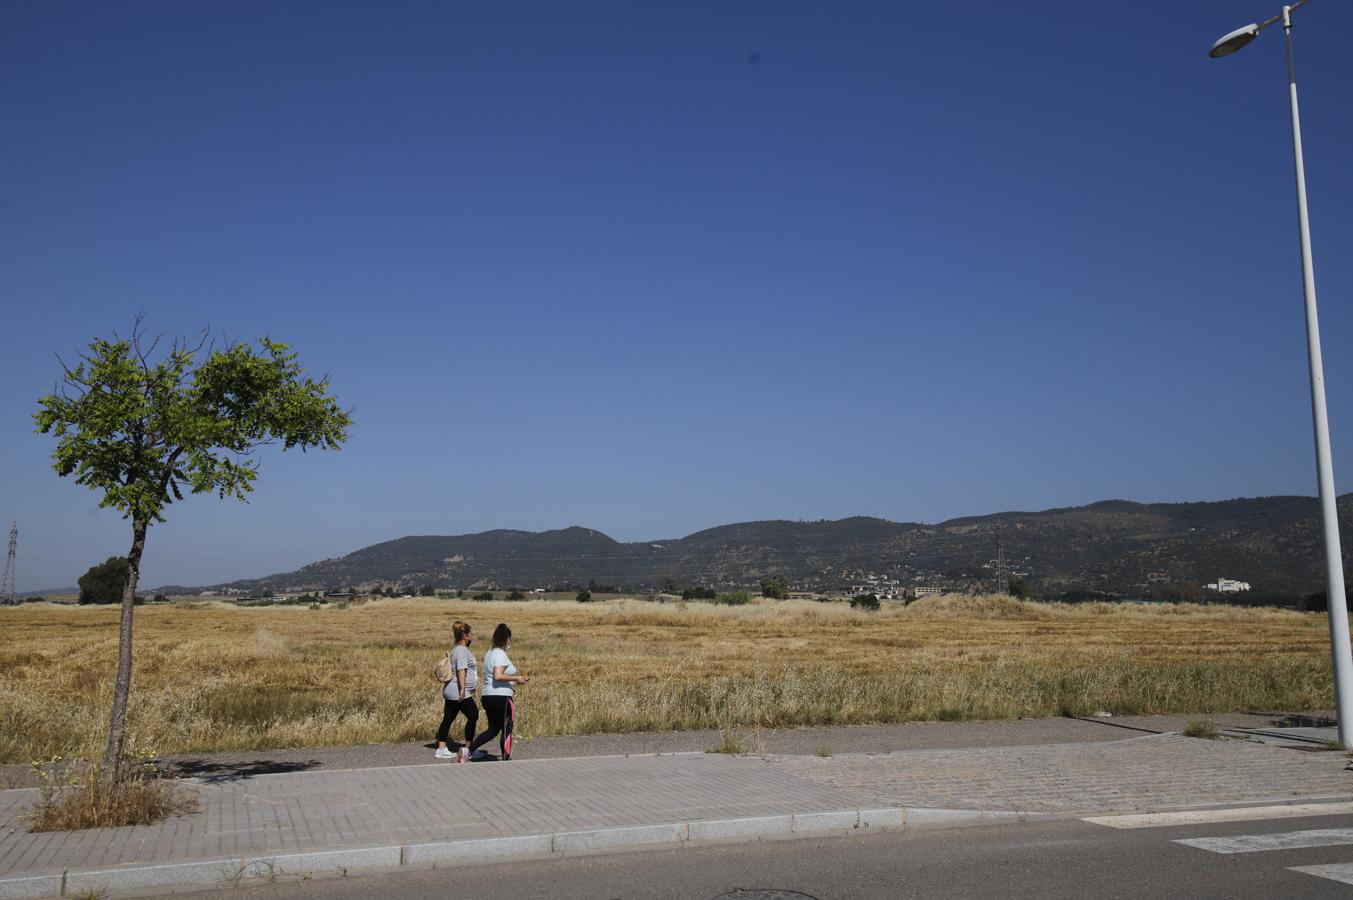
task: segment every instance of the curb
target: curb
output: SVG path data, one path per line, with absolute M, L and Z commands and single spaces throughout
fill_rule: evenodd
M 478 839 L 299 852 L 165 864 L 133 864 L 107 869 L 71 869 L 61 873 L 30 876 L 0 877 L 0 900 L 31 900 L 48 897 L 237 886 L 280 880 L 474 865 L 498 861 L 561 858 L 634 849 L 654 849 L 892 831 L 1023 822 L 1037 817 L 1014 812 L 908 807 L 887 807 L 772 816 L 698 821 Z
M 447 841 L 320 850 L 158 864 L 134 864 L 102 869 L 69 869 L 63 872 L 0 878 L 0 900 L 16 900 L 96 894 L 105 895 L 246 886 L 277 881 L 376 873 L 449 868 L 508 860 L 555 859 L 630 850 L 710 846 L 734 843 L 1019 823 L 1085 817 L 1088 812 L 1025 813 L 1010 811 L 907 807 L 881 807 L 756 817 L 749 817 Z M 1353 795 L 1343 794 L 1248 802 L 1244 806 L 1282 806 L 1303 803 L 1353 801 Z M 1229 808 L 1238 803 L 1214 803 L 1152 810 L 1156 812 Z

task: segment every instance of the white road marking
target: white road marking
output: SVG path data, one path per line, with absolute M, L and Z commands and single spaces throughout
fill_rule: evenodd
M 1292 871 L 1299 872 L 1337 881 L 1348 884 L 1353 884 L 1353 863 L 1317 865 L 1294 867 L 1288 867 Z
M 1241 821 L 1353 813 L 1353 802 L 1336 802 L 1221 809 L 1198 810 L 1147 814 L 1127 814 L 1084 818 L 1083 821 L 1120 829 L 1203 824 L 1222 822 Z
M 1325 829 L 1265 834 L 1181 839 L 1173 842 L 1223 854 L 1270 851 L 1353 844 L 1353 828 Z

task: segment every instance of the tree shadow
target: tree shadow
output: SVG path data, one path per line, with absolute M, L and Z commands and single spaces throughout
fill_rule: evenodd
M 223 762 L 188 758 L 166 763 L 163 768 L 167 775 L 182 778 L 195 778 L 206 784 L 213 784 L 246 779 L 263 775 L 283 774 L 310 770 L 321 766 L 320 760 L 292 761 L 269 760 L 229 761 Z

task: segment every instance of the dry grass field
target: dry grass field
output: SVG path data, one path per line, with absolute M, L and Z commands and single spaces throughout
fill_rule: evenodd
M 1191 606 L 1047 605 L 996 598 L 942 597 L 868 613 L 841 604 L 792 601 L 725 607 L 693 603 L 388 600 L 347 608 L 241 608 L 211 603 L 138 608 L 131 730 L 138 750 L 169 753 L 431 739 L 440 717 L 440 698 L 429 669 L 448 645 L 452 620 L 462 618 L 476 626 L 475 654 L 481 658 L 495 623 L 506 620 L 514 630 L 513 660 L 533 681 L 521 689 L 520 736 L 657 730 L 1051 716 L 1108 710 L 1120 714 L 1328 708 L 1333 703 L 1324 614 Z M 0 609 L 0 762 L 23 762 L 56 754 L 95 754 L 104 740 L 116 655 L 116 609 L 35 605 Z

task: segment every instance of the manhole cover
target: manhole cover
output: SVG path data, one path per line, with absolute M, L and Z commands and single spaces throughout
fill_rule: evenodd
M 797 891 L 780 889 L 737 889 L 718 895 L 711 900 L 819 900 L 811 895 Z

